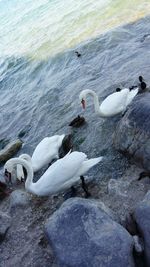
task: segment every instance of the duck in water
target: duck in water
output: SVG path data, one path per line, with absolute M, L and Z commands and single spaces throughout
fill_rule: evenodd
M 148 91 L 147 85 L 144 81 L 143 77 L 141 76 L 139 76 L 139 83 L 140 81 L 139 86 L 139 92 L 137 93 L 143 93 Z

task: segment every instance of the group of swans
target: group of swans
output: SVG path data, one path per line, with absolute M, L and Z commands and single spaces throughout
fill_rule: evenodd
M 18 179 L 24 178 L 23 167 L 26 169 L 27 174 L 27 178 L 25 184 L 26 190 L 30 192 L 39 196 L 43 196 L 57 193 L 64 190 L 69 187 L 73 185 L 81 178 L 82 184 L 84 183 L 83 176 L 90 168 L 97 164 L 101 161 L 103 157 L 94 158 L 88 160 L 87 155 L 81 152 L 74 151 L 69 153 L 61 159 L 59 159 L 58 152 L 61 146 L 65 135 L 54 135 L 56 136 L 48 137 L 44 138 L 38 145 L 34 151 L 31 158 L 28 154 L 23 154 L 18 158 L 13 158 L 7 161 L 4 167 L 6 173 L 10 178 L 13 172 L 15 166 L 17 166 L 17 175 Z M 81 102 L 84 109 L 85 109 L 86 100 L 86 96 L 90 95 L 94 98 L 94 102 L 95 112 L 102 117 L 110 117 L 118 114 L 125 111 L 127 107 L 131 102 L 138 92 L 138 87 L 132 90 L 127 88 L 122 89 L 117 89 L 115 93 L 109 95 L 100 105 L 97 94 L 91 90 L 84 90 L 80 93 L 79 98 Z M 33 180 L 34 173 L 53 160 L 54 159 L 58 160 L 50 166 L 37 182 L 34 183 Z

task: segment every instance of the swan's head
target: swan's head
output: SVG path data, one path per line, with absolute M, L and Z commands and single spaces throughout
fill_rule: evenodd
M 14 167 L 13 163 L 9 160 L 5 163 L 4 168 L 4 176 L 7 183 L 12 183 L 12 177 L 14 173 Z
M 82 105 L 82 108 L 85 109 L 86 105 L 85 106 L 86 100 L 86 94 L 84 89 L 80 94 L 79 97 L 79 99 Z

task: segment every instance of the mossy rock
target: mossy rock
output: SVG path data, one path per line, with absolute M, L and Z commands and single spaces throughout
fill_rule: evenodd
M 16 140 L 9 142 L 4 148 L 0 150 L 0 163 L 4 163 L 9 159 L 15 155 L 22 146 L 22 141 L 20 139 L 16 139 Z

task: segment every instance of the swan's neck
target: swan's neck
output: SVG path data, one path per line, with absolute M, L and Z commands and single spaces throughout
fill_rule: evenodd
M 33 178 L 33 169 L 31 163 L 26 161 L 26 160 L 19 158 L 14 158 L 10 159 L 11 164 L 15 165 L 20 164 L 26 169 L 27 173 L 27 178 L 25 183 L 25 187 L 29 192 L 33 192 L 33 185 L 34 187 Z
M 32 159 L 31 159 L 30 155 L 26 154 L 23 154 L 18 157 L 21 159 L 23 159 L 29 162 L 30 163 L 32 163 Z
M 86 89 L 86 95 L 91 95 L 94 99 L 94 105 L 95 111 L 96 113 L 101 115 L 100 108 L 99 100 L 97 94 L 93 91 L 88 89 L 87 91 Z

